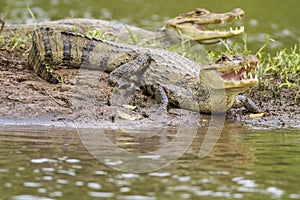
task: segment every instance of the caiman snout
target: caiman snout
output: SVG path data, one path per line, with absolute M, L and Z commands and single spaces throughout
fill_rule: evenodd
M 241 17 L 244 16 L 245 13 L 244 10 L 243 10 L 240 8 L 236 8 L 231 11 L 231 12 L 236 15 L 241 16 Z

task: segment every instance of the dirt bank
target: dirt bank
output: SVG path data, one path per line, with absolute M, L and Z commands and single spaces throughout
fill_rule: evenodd
M 112 93 L 113 89 L 107 82 L 108 75 L 106 73 L 86 70 L 60 70 L 59 72 L 63 77 L 63 84 L 51 84 L 39 78 L 33 71 L 29 70 L 27 62 L 27 53 L 25 48 L 18 47 L 12 50 L 8 50 L 3 47 L 0 52 L 0 123 L 11 122 L 26 121 L 34 123 L 40 120 L 48 121 L 51 124 L 68 124 L 75 121 L 89 121 L 90 116 L 98 120 L 112 124 L 118 119 L 123 118 L 136 124 L 143 123 L 149 123 L 157 121 L 159 115 L 155 115 L 155 101 L 141 92 L 136 92 L 134 98 L 126 102 L 119 102 L 119 105 L 129 103 L 139 106 L 136 108 L 124 108 L 111 105 L 119 101 L 116 92 Z M 254 88 L 246 93 L 255 102 L 261 107 L 267 110 L 267 114 L 263 117 L 259 118 L 251 118 L 247 112 L 243 109 L 233 109 L 227 112 L 226 120 L 235 121 L 255 127 L 295 127 L 300 128 L 300 120 L 299 95 L 295 89 L 289 88 L 283 88 L 279 91 L 271 91 L 258 88 Z M 171 109 L 170 114 L 164 117 L 164 123 L 172 125 L 177 123 L 182 114 L 180 109 Z M 209 116 L 201 115 L 202 120 L 210 117 Z M 190 116 L 199 115 L 194 113 L 188 112 Z

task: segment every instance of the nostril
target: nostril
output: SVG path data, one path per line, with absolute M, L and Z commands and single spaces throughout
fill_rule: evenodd
M 236 8 L 231 12 L 236 13 L 237 13 L 241 16 L 245 15 L 244 14 L 244 10 L 243 10 L 239 8 Z

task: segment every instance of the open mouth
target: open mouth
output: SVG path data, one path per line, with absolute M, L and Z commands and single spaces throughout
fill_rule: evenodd
M 234 87 L 238 87 L 249 86 L 257 84 L 258 80 L 258 77 L 256 72 L 258 68 L 259 64 L 259 60 L 254 56 L 252 55 L 248 55 L 248 56 L 243 58 L 243 57 L 238 55 L 232 56 L 225 54 L 224 53 L 221 57 L 215 60 L 209 65 L 204 67 L 203 70 L 214 70 L 228 87 L 229 88 Z
M 244 32 L 244 28 L 240 19 L 244 16 L 244 12 L 241 8 L 237 8 L 229 12 L 223 13 L 213 13 L 203 8 L 196 8 L 195 11 L 182 14 L 181 15 L 170 20 L 166 23 L 166 27 L 171 27 L 176 29 L 180 31 L 182 35 L 186 35 L 189 39 L 194 40 L 200 43 L 214 43 L 219 41 L 223 38 L 227 38 L 243 34 Z
M 239 61 L 239 57 L 233 56 L 234 60 L 229 61 L 230 62 L 235 63 L 233 62 L 237 62 L 239 63 L 235 65 L 233 64 L 231 68 L 230 65 L 231 64 L 227 64 L 229 66 L 228 69 L 225 67 L 221 67 L 223 68 L 218 69 L 218 74 L 229 87 L 241 87 L 245 85 L 249 86 L 256 85 L 258 81 L 257 71 L 259 64 L 259 63 L 258 59 L 254 56 L 248 55 L 243 61 Z M 226 58 L 224 59 L 228 59 L 226 55 L 223 55 L 221 59 L 217 60 L 216 62 L 223 62 L 219 60 Z M 226 67 L 226 62 L 229 62 L 225 60 L 225 65 Z
M 256 71 L 258 67 L 258 63 L 248 63 L 242 66 L 238 69 L 234 69 L 233 71 L 225 73 L 223 72 L 219 72 L 220 77 L 227 81 L 234 81 L 251 80 L 258 80 L 258 77 Z
M 220 14 L 216 14 L 208 13 L 203 14 L 205 17 L 205 14 L 208 15 L 212 15 L 206 20 L 204 20 L 198 23 L 197 23 L 196 19 L 193 23 L 193 25 L 195 29 L 209 33 L 209 32 L 214 33 L 219 35 L 219 36 L 223 34 L 225 38 L 229 36 L 227 35 L 233 35 L 231 36 L 238 35 L 244 33 L 244 26 L 241 25 L 241 20 L 244 15 L 244 11 L 241 9 L 237 8 L 232 11 L 228 13 Z M 203 9 L 199 9 L 198 12 L 203 12 L 201 13 L 209 12 Z
M 203 23 L 199 24 L 196 22 L 193 23 L 194 28 L 200 31 L 207 32 L 223 34 L 226 36 L 229 34 L 234 35 L 239 35 L 243 33 L 244 33 L 244 27 L 242 24 L 241 26 L 242 22 L 241 20 L 243 16 L 241 15 L 237 16 L 232 16 L 222 19 L 217 19 L 207 23 Z

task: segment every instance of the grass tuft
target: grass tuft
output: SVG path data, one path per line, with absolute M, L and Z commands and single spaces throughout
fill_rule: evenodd
M 300 75 L 299 77 L 300 69 L 300 46 L 298 45 L 294 45 L 294 47 L 290 49 L 283 49 L 277 52 L 275 56 L 271 56 L 268 53 L 265 57 L 261 58 L 261 66 L 262 66 L 260 74 L 261 77 L 264 81 L 260 84 L 265 85 L 269 85 L 270 79 L 272 77 L 279 79 L 278 83 L 276 86 L 279 88 L 286 87 L 299 88 L 300 90 Z

